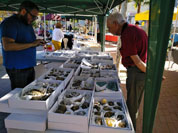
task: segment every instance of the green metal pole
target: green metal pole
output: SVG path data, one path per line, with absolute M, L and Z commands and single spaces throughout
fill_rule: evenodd
M 162 80 L 162 78 L 164 67 L 165 62 L 168 43 L 168 42 L 170 31 L 172 20 L 174 5 L 175 0 L 151 0 L 150 3 L 150 8 L 149 27 L 149 31 L 148 52 L 148 56 L 146 77 L 145 86 L 144 106 L 143 119 L 143 133 L 152 133 L 156 111 L 160 93 L 160 89 Z
M 74 26 L 73 30 L 74 28 L 74 34 L 75 32 L 75 22 L 76 14 L 74 14 Z
M 99 17 L 98 15 L 99 25 L 100 32 L 101 44 L 101 50 L 102 52 L 105 51 L 105 34 L 106 26 L 105 28 L 106 24 L 106 16 L 104 15 L 100 15 Z

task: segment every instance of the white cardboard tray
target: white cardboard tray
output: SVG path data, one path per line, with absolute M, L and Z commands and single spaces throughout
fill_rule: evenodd
M 47 120 L 46 116 L 29 115 L 25 114 L 27 115 L 21 114 L 10 114 L 5 120 L 5 126 L 6 128 L 21 129 L 27 130 L 40 131 L 45 131 L 46 129 L 46 120 Z
M 10 98 L 9 99 L 8 101 L 10 108 L 16 108 L 27 109 L 44 110 L 49 110 L 53 104 L 54 104 L 56 100 L 58 95 L 63 91 L 66 85 L 67 85 L 73 74 L 73 69 L 70 69 L 60 68 L 60 70 L 67 70 L 71 72 L 69 74 L 66 78 L 56 89 L 56 90 L 52 92 L 52 93 L 48 98 L 48 99 L 44 101 L 34 100 L 23 100 L 20 98 L 19 97 L 20 93 L 21 92 L 17 93 Z M 36 80 L 30 84 L 28 85 L 35 84 Z M 39 79 L 44 76 L 43 74 Z M 47 73 L 52 69 L 53 68 L 51 68 Z M 28 87 L 27 85 L 26 87 Z
M 60 95 L 57 102 L 54 105 L 49 111 L 48 114 L 48 121 L 52 122 L 61 123 L 75 124 L 79 125 L 84 126 L 88 125 L 90 116 L 90 112 L 92 104 L 92 100 L 93 94 L 91 91 L 75 90 L 69 89 L 70 90 L 66 89 L 66 91 L 65 91 Z M 88 110 L 87 109 L 87 114 L 83 116 L 70 114 L 71 115 L 65 114 L 55 113 L 55 111 L 57 108 L 59 104 L 58 104 L 62 99 L 64 95 L 66 92 L 67 91 L 68 92 L 78 92 L 86 94 L 86 93 L 90 93 L 91 95 L 91 99 Z
M 123 96 L 122 95 L 122 91 L 120 87 L 120 85 L 117 78 L 116 79 L 114 78 L 95 78 L 95 83 L 94 84 L 95 88 L 95 92 L 94 95 L 97 96 L 113 97 Z M 101 82 L 103 81 L 107 83 L 111 82 L 115 82 L 118 88 L 118 91 L 114 91 L 107 89 L 102 91 L 96 92 L 96 86 L 97 88 L 96 84 L 98 81 Z
M 94 100 L 99 101 L 104 98 L 108 100 L 106 101 L 112 101 L 116 102 L 118 101 L 122 103 L 122 105 L 123 113 L 125 114 L 125 118 L 127 122 L 128 126 L 125 128 L 118 128 L 108 127 L 104 125 L 100 126 L 93 123 L 94 114 L 93 113 L 93 107 L 92 105 L 91 113 L 90 122 L 89 129 L 89 133 L 112 133 L 110 132 L 115 133 L 135 133 L 132 123 L 127 107 L 125 101 L 122 96 L 120 97 L 103 97 L 102 95 L 100 96 L 94 97 L 94 98 L 93 103 L 94 101 Z
M 48 121 L 48 129 L 56 130 L 60 130 L 74 132 L 88 133 L 88 125 L 73 124 L 67 123 L 59 123 Z

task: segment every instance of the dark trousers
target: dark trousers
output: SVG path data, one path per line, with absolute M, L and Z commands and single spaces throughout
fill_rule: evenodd
M 173 45 L 174 46 L 178 46 L 178 42 L 174 42 Z
M 23 69 L 7 69 L 6 67 L 6 71 L 10 79 L 11 83 L 11 88 L 12 90 L 16 88 L 23 88 L 27 85 L 33 81 L 34 81 L 35 77 L 35 71 L 33 67 L 29 68 Z
M 126 101 L 130 116 L 131 116 L 132 122 L 135 129 L 136 131 L 136 119 L 138 115 L 138 112 L 142 97 L 144 90 L 145 73 L 141 71 L 135 66 L 128 68 L 127 69 L 127 77 L 126 81 L 127 95 L 127 101 Z

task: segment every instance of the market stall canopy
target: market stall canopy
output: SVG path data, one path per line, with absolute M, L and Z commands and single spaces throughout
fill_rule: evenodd
M 138 21 L 145 20 L 149 20 L 149 10 L 142 12 L 135 15 L 135 20 Z M 173 15 L 173 20 L 176 20 L 176 15 L 178 15 L 177 11 L 176 13 L 175 11 Z
M 137 21 L 144 20 L 149 20 L 149 10 L 139 13 L 138 12 L 135 16 L 135 20 Z
M 50 13 L 69 14 L 75 14 L 92 15 L 101 15 L 105 14 L 110 10 L 116 6 L 122 3 L 125 0 L 30 0 L 37 4 L 40 7 L 40 11 L 43 12 Z M 0 10 L 4 10 L 17 11 L 19 8 L 20 3 L 25 0 L 1 0 L 0 3 Z
M 92 17 L 91 15 L 89 16 L 78 16 L 72 15 L 74 16 L 70 15 L 71 16 L 64 15 L 66 16 L 61 16 L 62 20 L 64 18 L 68 19 L 72 19 L 85 20 L 85 19 L 92 20 L 93 15 Z
M 48 14 L 45 16 L 45 20 L 52 20 L 56 21 L 56 20 L 60 21 L 61 20 L 61 16 L 58 14 L 50 14 L 52 13 Z M 41 20 L 44 20 L 44 16 L 43 17 L 42 15 Z

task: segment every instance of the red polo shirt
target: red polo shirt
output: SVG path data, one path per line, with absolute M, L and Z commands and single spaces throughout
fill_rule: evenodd
M 122 56 L 122 63 L 125 67 L 132 66 L 136 66 L 130 57 L 130 56 L 134 55 L 138 55 L 142 61 L 146 63 L 147 57 L 147 55 L 148 39 L 147 35 L 144 30 L 143 31 L 140 27 L 133 25 L 129 24 L 125 23 L 127 24 L 124 24 L 121 34 L 121 39 L 122 45 L 120 51 L 120 52 Z

